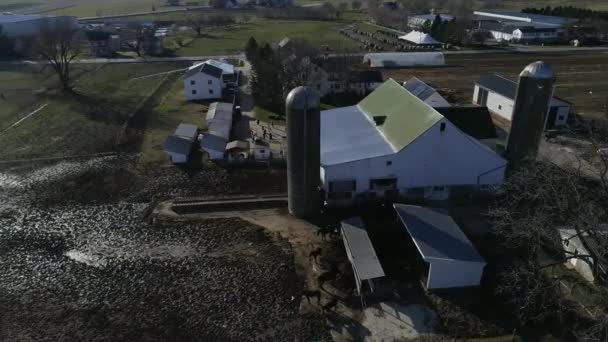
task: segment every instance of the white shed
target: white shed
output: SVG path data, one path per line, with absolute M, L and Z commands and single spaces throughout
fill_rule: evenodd
M 512 117 L 517 87 L 517 83 L 500 75 L 485 75 L 480 80 L 475 83 L 473 98 L 473 103 L 481 106 L 485 106 L 500 119 L 510 122 Z M 553 97 L 549 104 L 549 111 L 547 121 L 547 128 L 562 127 L 568 125 L 568 119 L 572 104 L 567 101 L 557 97 Z
M 369 64 L 371 67 L 390 68 L 424 66 L 445 66 L 446 64 L 444 54 L 440 52 L 390 52 L 388 53 L 370 53 L 365 55 L 364 58 L 363 63 Z
M 458 288 L 462 287 L 479 286 L 486 263 L 470 241 L 444 209 L 423 207 L 399 204 L 394 204 L 395 210 L 401 222 L 412 239 L 422 258 L 428 265 L 426 284 L 426 289 Z

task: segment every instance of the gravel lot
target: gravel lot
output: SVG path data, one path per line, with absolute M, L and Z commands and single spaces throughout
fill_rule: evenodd
M 232 193 L 248 190 L 242 185 L 250 182 L 251 175 L 212 171 L 189 175 L 176 170 L 134 171 L 128 160 L 107 157 L 84 162 L 64 163 L 30 170 L 23 168 L 0 172 L 0 315 L 0 341 L 209 341 L 286 340 L 319 341 L 329 339 L 325 321 L 320 315 L 302 316 L 298 313 L 304 281 L 296 272 L 290 245 L 261 228 L 237 219 L 149 225 L 142 220 L 148 201 L 154 198 L 173 195 Z

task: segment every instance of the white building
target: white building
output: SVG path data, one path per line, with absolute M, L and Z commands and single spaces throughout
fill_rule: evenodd
M 482 106 L 486 106 L 499 120 L 511 121 L 517 87 L 517 83 L 499 75 L 489 75 L 481 78 L 475 85 L 473 97 L 473 103 Z M 567 126 L 568 119 L 572 104 L 564 100 L 554 96 L 550 101 L 550 105 L 546 127 L 549 128 Z
M 438 107 L 450 107 L 450 103 L 440 94 L 432 87 L 428 85 L 416 77 L 413 77 L 407 81 L 403 83 L 403 86 L 411 93 L 423 101 L 430 106 L 435 108 Z
M 223 80 L 223 71 L 222 69 L 207 63 L 200 63 L 189 68 L 182 78 L 184 82 L 184 95 L 187 100 L 201 100 L 222 98 Z
M 405 35 L 399 36 L 398 40 L 402 40 L 415 45 L 435 46 L 439 46 L 443 44 L 443 43 L 436 40 L 430 35 L 426 33 L 419 31 L 414 30 L 410 32 Z
M 163 146 L 163 149 L 173 163 L 179 164 L 188 162 L 190 154 L 192 150 L 193 144 L 196 139 L 198 132 L 197 125 L 180 123 L 173 134 L 167 138 Z
M 549 42 L 558 40 L 564 37 L 566 27 L 577 23 L 579 19 L 525 13 L 509 11 L 482 10 L 484 11 L 475 11 L 475 20 L 479 23 L 479 27 L 487 29 L 490 31 L 495 39 L 522 43 L 533 42 Z
M 408 67 L 433 66 L 445 66 L 446 64 L 444 54 L 440 52 L 388 52 L 386 53 L 371 53 L 364 55 L 363 63 L 367 64 L 371 67 L 386 68 Z
M 323 111 L 321 115 L 321 180 L 328 205 L 333 206 L 348 205 L 375 198 L 403 196 L 429 191 L 429 198 L 442 197 L 453 186 L 469 186 L 480 187 L 502 184 L 507 161 L 492 150 L 464 132 L 438 112 L 391 79 L 370 94 L 357 105 Z
M 210 104 L 207 112 L 206 119 L 208 129 L 201 141 L 201 149 L 208 155 L 209 159 L 216 160 L 224 158 L 227 144 L 230 140 L 233 120 L 233 107 L 231 103 L 215 102 Z
M 395 210 L 403 226 L 411 238 L 427 268 L 425 274 L 426 278 L 425 287 L 430 290 L 434 289 L 457 288 L 475 286 L 479 286 L 486 263 L 466 236 L 444 209 L 422 207 L 400 204 L 394 204 Z

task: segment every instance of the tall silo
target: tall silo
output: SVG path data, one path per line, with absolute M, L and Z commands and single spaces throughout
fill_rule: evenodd
M 287 154 L 288 204 L 289 212 L 296 217 L 310 216 L 319 212 L 320 156 L 320 98 L 316 91 L 309 87 L 300 86 L 292 90 L 288 95 L 286 101 L 287 125 Z
M 528 65 L 520 74 L 516 94 L 510 130 L 507 143 L 506 155 L 510 163 L 511 170 L 518 165 L 521 161 L 527 158 L 536 158 L 540 143 L 546 123 L 550 102 L 553 96 L 555 77 L 553 70 L 549 65 L 541 61 L 537 61 Z

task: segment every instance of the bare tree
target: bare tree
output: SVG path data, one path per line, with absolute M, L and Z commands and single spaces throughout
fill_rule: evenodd
M 73 61 L 78 55 L 80 51 L 81 39 L 77 29 L 71 21 L 58 19 L 54 20 L 45 19 L 39 24 L 37 36 L 33 46 L 33 52 L 36 57 L 45 63 L 45 67 L 49 66 L 54 70 L 58 77 L 63 90 L 71 90 L 71 65 Z
M 208 22 L 209 20 L 207 14 L 203 13 L 198 13 L 200 14 L 189 16 L 186 21 L 186 22 L 189 27 L 196 32 L 198 36 L 201 36 L 202 34 L 203 29 L 207 26 L 208 26 Z
M 296 39 L 292 39 L 285 49 L 279 50 L 279 56 L 283 66 L 281 76 L 284 92 L 288 91 L 298 86 L 305 85 L 312 85 L 318 83 L 315 78 L 319 76 L 318 68 L 313 61 L 319 54 L 319 50 L 304 40 Z

